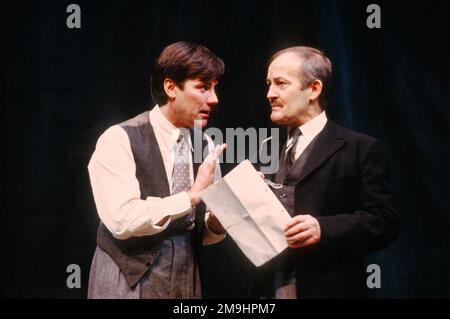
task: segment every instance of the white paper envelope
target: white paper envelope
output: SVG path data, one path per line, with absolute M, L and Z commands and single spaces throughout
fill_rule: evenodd
M 284 233 L 284 227 L 291 218 L 288 213 L 248 160 L 241 163 L 223 178 L 202 192 L 201 197 L 217 217 L 229 234 L 247 257 L 257 266 L 264 264 L 288 247 Z

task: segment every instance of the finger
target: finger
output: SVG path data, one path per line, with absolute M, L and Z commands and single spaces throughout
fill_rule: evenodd
M 204 160 L 203 162 L 205 163 L 205 162 L 211 165 L 211 164 L 215 164 L 216 160 L 216 156 L 217 148 L 219 146 L 215 146 L 214 149 L 210 150 L 208 154 Z
M 311 215 L 304 214 L 300 214 L 293 217 L 288 223 L 285 228 L 285 231 L 295 225 L 299 223 L 301 223 L 307 221 L 311 219 Z
M 228 146 L 224 143 L 225 144 L 218 145 L 216 146 L 215 151 L 215 156 L 216 160 L 220 155 L 221 157 L 221 155 L 226 148 Z
M 210 162 L 210 163 L 214 162 L 215 163 L 217 159 L 222 153 L 225 148 L 226 148 L 226 144 L 220 144 L 222 145 L 217 145 L 212 149 L 209 152 L 207 156 L 204 161 L 205 162 Z
M 299 215 L 295 216 L 287 223 L 285 227 L 285 231 L 299 223 L 303 222 L 304 221 L 304 217 L 302 215 Z
M 219 155 L 220 145 L 217 145 L 214 150 L 214 160 L 215 160 L 217 159 Z
M 298 233 L 292 236 L 286 237 L 288 244 L 291 244 L 299 242 L 301 243 L 307 240 L 314 235 L 314 231 L 313 229 L 309 229 L 309 230 Z
M 285 235 L 286 237 L 290 237 L 298 233 L 309 230 L 311 227 L 312 226 L 305 222 L 299 222 L 299 223 L 292 226 L 285 231 Z
M 317 243 L 317 240 L 313 237 L 308 238 L 310 239 L 304 240 L 306 241 L 299 243 L 301 242 L 294 243 L 290 245 L 289 246 L 289 247 L 294 248 L 301 248 L 313 245 Z

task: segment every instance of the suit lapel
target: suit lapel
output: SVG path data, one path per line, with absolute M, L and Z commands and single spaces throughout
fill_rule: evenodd
M 318 136 L 304 167 L 298 174 L 291 174 L 294 172 L 290 172 L 287 177 L 287 181 L 295 181 L 296 184 L 300 183 L 303 180 L 317 169 L 325 162 L 346 143 L 345 139 L 342 136 L 339 131 L 339 127 L 329 120 L 320 134 Z

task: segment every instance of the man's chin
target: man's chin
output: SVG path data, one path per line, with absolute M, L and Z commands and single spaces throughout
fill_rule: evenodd
M 276 124 L 278 125 L 282 125 L 283 124 L 283 120 L 282 116 L 278 112 L 274 111 L 273 110 L 270 116 L 271 121 Z
M 206 119 L 195 119 L 194 123 L 194 127 L 197 128 L 203 128 L 207 126 L 208 122 L 208 120 Z

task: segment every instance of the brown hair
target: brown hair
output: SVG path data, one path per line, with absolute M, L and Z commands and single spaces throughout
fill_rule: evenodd
M 177 42 L 168 46 L 164 49 L 155 63 L 151 77 L 151 92 L 154 102 L 163 105 L 167 103 L 168 97 L 164 90 L 164 80 L 168 78 L 172 80 L 182 89 L 186 80 L 191 79 L 200 79 L 206 82 L 217 80 L 223 75 L 224 69 L 224 64 L 222 60 L 215 55 L 208 49 L 202 45 L 186 42 Z
M 332 63 L 328 57 L 321 51 L 312 47 L 298 46 L 287 48 L 273 54 L 268 63 L 269 65 L 279 56 L 285 53 L 293 53 L 298 55 L 303 61 L 301 65 L 300 71 L 303 78 L 303 89 L 310 85 L 316 79 L 321 81 L 323 85 L 322 93 L 319 97 L 320 106 L 324 109 L 327 107 L 331 88 Z

